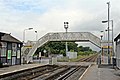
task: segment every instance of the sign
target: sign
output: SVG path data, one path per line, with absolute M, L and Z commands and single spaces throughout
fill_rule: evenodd
M 41 52 L 39 52 L 39 57 L 41 57 Z
M 28 48 L 32 48 L 32 46 L 30 45 L 25 45 L 24 47 Z
M 8 50 L 7 59 L 11 59 L 11 50 Z
M 20 58 L 20 50 L 17 50 L 17 58 Z
M 45 50 L 42 52 L 46 53 L 48 51 Z

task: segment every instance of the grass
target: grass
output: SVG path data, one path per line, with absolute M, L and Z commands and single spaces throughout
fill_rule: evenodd
M 96 54 L 91 54 L 89 55 L 80 55 L 76 57 L 78 58 L 70 59 L 70 62 L 76 62 L 81 59 L 84 58 L 94 55 Z
M 69 62 L 69 58 L 67 57 L 63 57 L 61 58 L 56 60 L 59 62 Z
M 82 58 L 88 57 L 88 55 L 81 55 L 77 56 L 77 58 L 71 59 L 70 58 L 70 62 L 75 62 Z
M 95 54 L 91 54 L 89 55 L 78 55 L 77 58 L 71 59 L 67 58 L 69 57 L 64 57 L 60 59 L 56 60 L 59 62 L 69 62 L 69 61 L 71 62 L 75 62 L 82 58 L 88 57 L 92 55 L 93 55 Z

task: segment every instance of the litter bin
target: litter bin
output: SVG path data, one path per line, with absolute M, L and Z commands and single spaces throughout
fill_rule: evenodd
M 113 66 L 116 66 L 116 58 L 113 58 Z
M 3 67 L 3 63 L 0 62 L 0 68 L 2 68 Z
M 101 63 L 101 58 L 99 56 L 97 59 L 97 65 L 100 65 Z

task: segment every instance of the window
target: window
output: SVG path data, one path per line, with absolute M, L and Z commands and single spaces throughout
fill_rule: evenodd
M 17 44 L 16 43 L 12 43 L 12 49 L 13 53 L 12 51 L 12 56 L 16 56 L 17 46 Z
M 5 57 L 6 55 L 6 47 L 7 43 L 3 42 L 0 43 L 2 43 L 1 52 L 1 57 Z
M 20 58 L 20 50 L 17 50 L 17 58 Z

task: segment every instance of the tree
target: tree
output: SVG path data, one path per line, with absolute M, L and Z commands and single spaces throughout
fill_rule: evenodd
M 48 54 L 46 55 L 51 54 L 64 54 L 65 56 L 65 42 L 49 42 L 45 44 L 41 47 L 37 49 L 36 53 L 37 55 L 40 51 L 41 52 L 43 57 L 44 54 L 44 50 L 48 51 L 46 53 Z M 89 48 L 91 47 L 85 47 L 81 46 L 77 47 L 79 45 L 74 42 L 68 42 L 68 51 L 70 51 L 75 52 L 73 51 L 78 52 L 92 51 L 93 50 Z M 82 54 L 84 54 L 83 52 Z
M 68 45 L 68 51 L 73 50 L 76 52 L 77 52 L 77 46 L 79 45 L 74 42 L 69 42 Z

